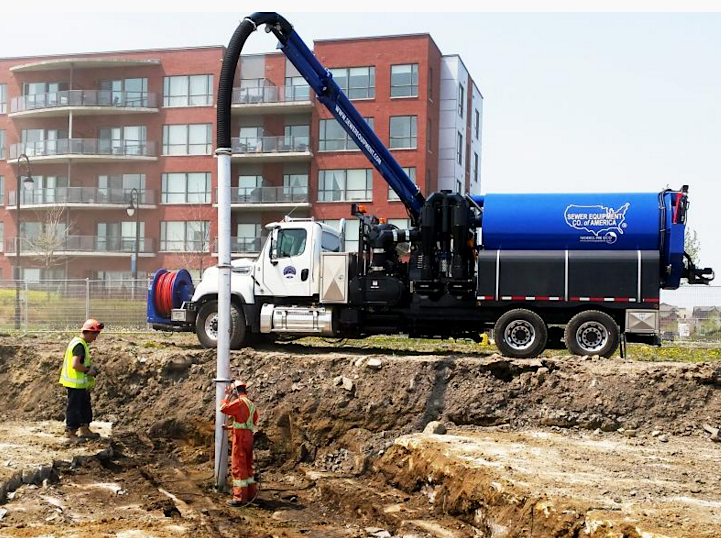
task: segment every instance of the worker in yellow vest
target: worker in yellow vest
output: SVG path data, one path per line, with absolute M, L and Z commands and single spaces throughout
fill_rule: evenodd
M 248 397 L 245 383 L 234 381 L 226 388 L 226 396 L 221 402 L 220 411 L 233 419 L 232 425 L 227 428 L 232 432 L 231 467 L 231 472 L 233 488 L 233 498 L 227 502 L 230 506 L 239 507 L 251 502 L 258 496 L 258 485 L 254 477 L 253 456 L 253 446 L 254 434 L 258 429 L 258 412 L 256 406 Z
M 65 352 L 59 383 L 67 388 L 66 436 L 69 441 L 76 441 L 84 439 L 96 439 L 100 437 L 98 433 L 90 431 L 89 425 L 92 421 L 92 410 L 89 390 L 95 385 L 95 378 L 98 374 L 98 369 L 92 365 L 89 344 L 96 340 L 100 332 L 104 328 L 104 324 L 94 319 L 87 319 L 81 328 L 81 335 L 73 338 L 68 345 Z

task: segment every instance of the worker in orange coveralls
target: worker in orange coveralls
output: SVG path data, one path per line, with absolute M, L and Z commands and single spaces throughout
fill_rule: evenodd
M 258 485 L 254 479 L 253 458 L 253 444 L 254 434 L 257 430 L 258 414 L 256 406 L 248 397 L 245 383 L 234 381 L 226 389 L 226 396 L 221 402 L 220 411 L 233 419 L 232 425 L 227 425 L 226 429 L 232 432 L 231 471 L 233 490 L 233 498 L 228 501 L 228 505 L 236 507 L 252 502 L 258 495 Z

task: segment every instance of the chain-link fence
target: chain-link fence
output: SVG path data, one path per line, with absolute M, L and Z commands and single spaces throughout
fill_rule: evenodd
M 92 317 L 100 320 L 110 329 L 145 329 L 147 292 L 150 282 L 144 279 L 123 281 L 87 280 L 59 280 L 25 281 L 0 280 L 0 330 L 18 330 L 31 331 L 77 329 L 85 319 Z M 721 286 L 684 286 L 678 290 L 661 292 L 661 329 L 663 339 L 672 341 L 721 342 Z
M 144 279 L 119 281 L 95 280 L 59 280 L 25 281 L 0 280 L 0 330 L 11 330 L 15 329 L 27 331 L 58 330 L 75 330 L 80 327 L 85 319 L 95 318 L 103 322 L 109 330 L 143 329 L 147 328 L 146 317 L 146 303 L 149 281 Z

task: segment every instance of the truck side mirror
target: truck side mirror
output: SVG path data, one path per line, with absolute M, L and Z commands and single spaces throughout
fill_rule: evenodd
M 277 228 L 272 229 L 270 234 L 269 257 L 271 261 L 274 265 L 278 263 L 277 260 L 278 256 L 277 254 L 278 242 L 279 228 L 275 227 Z

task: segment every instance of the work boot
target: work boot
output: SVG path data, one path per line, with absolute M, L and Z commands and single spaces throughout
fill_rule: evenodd
M 245 505 L 246 503 L 241 500 L 241 499 L 233 497 L 232 499 L 228 500 L 226 504 L 231 507 L 241 507 Z
M 82 425 L 79 429 L 79 436 L 86 439 L 96 439 L 100 438 L 100 434 L 92 431 L 89 429 L 88 425 Z
M 77 430 L 71 429 L 66 429 L 65 432 L 65 441 L 68 443 L 75 443 L 80 442 L 84 440 L 77 436 L 76 431 Z

